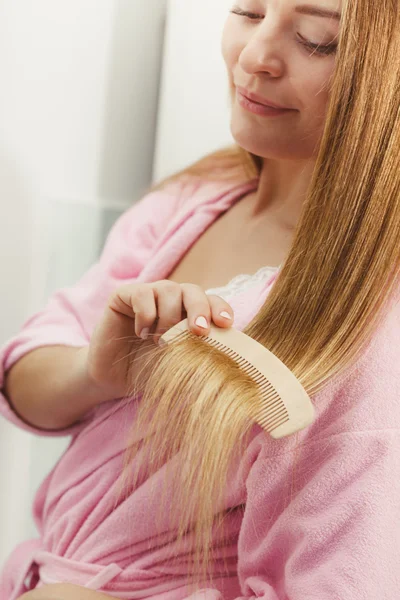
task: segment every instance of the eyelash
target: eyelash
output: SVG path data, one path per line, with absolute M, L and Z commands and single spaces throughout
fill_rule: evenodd
M 305 41 L 301 41 L 298 43 L 309 49 L 314 50 L 317 54 L 326 56 L 334 53 L 337 48 L 337 44 L 330 44 L 326 45 L 320 44 L 315 44 L 311 42 Z M 231 13 L 254 20 L 262 19 L 263 16 L 236 8 L 230 10 Z

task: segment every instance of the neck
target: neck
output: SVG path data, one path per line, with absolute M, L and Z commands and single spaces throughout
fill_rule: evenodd
M 252 197 L 252 204 L 251 213 L 253 218 L 262 218 L 267 217 L 285 232 L 294 232 L 301 214 L 314 167 L 314 163 L 310 161 L 280 161 L 265 159 L 261 173 L 258 189 Z

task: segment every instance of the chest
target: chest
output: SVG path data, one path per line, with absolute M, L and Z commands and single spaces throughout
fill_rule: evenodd
M 253 274 L 261 268 L 266 266 L 275 267 L 282 263 L 290 247 L 291 239 L 280 231 L 268 218 L 256 221 L 249 219 L 245 204 L 239 203 L 215 220 L 211 226 L 196 240 L 169 275 L 168 279 L 177 283 L 192 283 L 198 285 L 205 290 L 226 285 L 236 276 L 242 274 Z

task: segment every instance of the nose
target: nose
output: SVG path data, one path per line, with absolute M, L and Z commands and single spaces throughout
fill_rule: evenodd
M 268 74 L 274 77 L 280 77 L 284 68 L 283 56 L 284 42 L 279 33 L 269 30 L 265 27 L 266 23 L 264 22 L 257 27 L 256 31 L 254 31 L 241 52 L 238 61 L 241 68 L 250 75 L 259 74 Z

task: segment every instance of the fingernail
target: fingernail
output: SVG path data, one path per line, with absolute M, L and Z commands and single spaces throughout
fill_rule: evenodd
M 143 328 L 140 334 L 140 338 L 143 338 L 141 339 L 146 340 L 148 337 L 150 329 L 148 328 Z
M 220 313 L 220 317 L 221 315 L 222 317 L 227 319 L 232 320 L 232 318 L 230 314 L 226 311 L 224 311 Z
M 201 316 L 196 319 L 195 324 L 200 327 L 204 329 L 208 329 L 208 323 L 205 317 Z
M 165 345 L 166 345 L 167 342 L 161 338 L 160 338 L 158 342 L 158 345 L 161 347 Z

